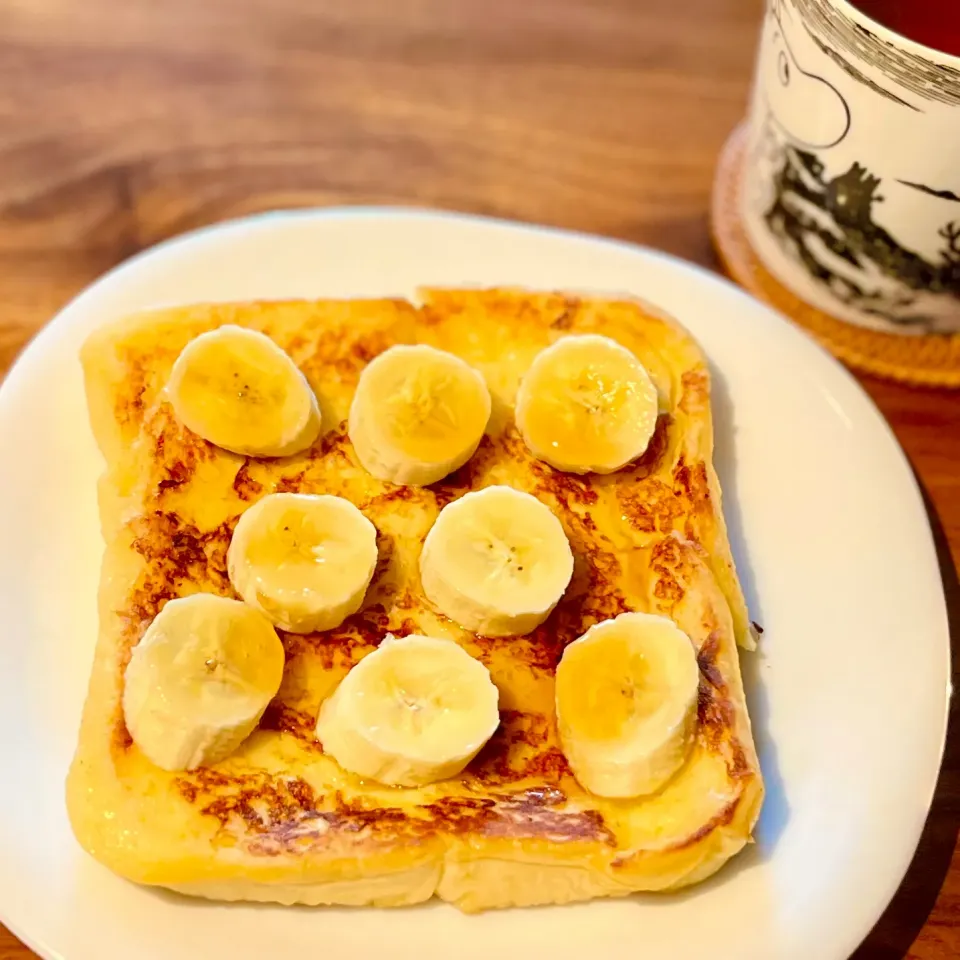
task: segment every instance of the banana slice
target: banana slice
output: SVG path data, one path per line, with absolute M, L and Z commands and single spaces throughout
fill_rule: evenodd
M 289 632 L 304 633 L 334 629 L 360 608 L 375 570 L 378 557 L 376 528 L 352 502 L 337 496 L 278 493 L 263 497 L 239 518 L 227 555 L 228 573 L 235 590 L 247 603 L 264 613 L 278 627 Z
M 694 646 L 688 636 L 667 618 L 643 613 L 627 613 L 597 624 L 566 648 L 556 673 L 556 706 L 558 729 L 563 750 L 577 779 L 584 788 L 599 796 L 618 798 L 634 797 L 655 792 L 684 764 L 696 731 L 699 672 Z
M 279 689 L 284 669 L 284 650 L 276 633 L 264 615 L 238 601 L 209 594 L 199 594 L 169 601 L 149 626 L 126 667 L 122 704 L 127 729 L 142 753 L 157 766 L 170 771 L 189 770 L 224 760 L 246 739 Z
M 175 362 L 166 390 L 177 418 L 193 432 L 221 448 L 240 454 L 256 456 L 288 456 L 309 447 L 320 432 L 321 418 L 317 400 L 306 379 L 287 354 L 265 334 L 233 325 L 226 325 L 198 336 L 186 345 Z
M 630 351 L 610 338 L 593 334 L 565 336 L 538 354 L 520 384 L 516 404 L 516 424 L 531 454 L 560 470 L 579 474 L 591 472 L 606 474 L 618 470 L 645 452 L 654 431 L 658 414 L 658 393 L 646 370 Z
M 324 750 L 346 770 L 389 785 L 418 786 L 454 776 L 468 764 L 490 738 L 499 724 L 498 692 L 486 667 L 454 642 L 413 634 L 400 639 L 388 635 L 378 648 L 353 667 L 334 692 L 321 706 L 316 731 Z
M 441 612 L 467 629 L 484 636 L 495 637 L 528 634 L 547 618 L 569 585 L 573 570 L 573 555 L 560 522 L 549 508 L 531 495 L 506 486 L 493 486 L 467 494 L 444 507 L 425 539 L 420 560 L 420 572 L 424 593 Z
M 399 484 L 424 485 L 438 481 L 464 464 L 474 453 L 484 433 L 491 411 L 490 395 L 482 375 L 458 357 L 425 345 L 401 345 L 392 347 L 374 359 L 361 373 L 349 414 L 349 435 L 360 462 L 368 472 L 379 479 Z

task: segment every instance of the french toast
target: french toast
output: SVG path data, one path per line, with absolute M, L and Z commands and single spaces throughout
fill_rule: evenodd
M 81 351 L 90 419 L 107 467 L 98 487 L 104 551 L 99 600 L 100 632 L 67 797 L 71 823 L 81 846 L 110 869 L 131 880 L 208 898 L 292 903 L 396 906 L 438 897 L 470 911 L 671 889 L 703 880 L 748 843 L 762 803 L 763 787 L 742 686 L 737 645 L 752 646 L 750 623 L 729 547 L 715 472 L 709 374 L 697 344 L 674 320 L 641 302 L 511 290 L 427 290 L 417 306 L 402 300 L 207 304 L 140 314 L 94 332 Z M 312 634 L 280 633 L 287 659 L 282 684 L 255 732 L 225 762 L 171 774 L 152 765 L 132 742 L 121 706 L 124 670 L 133 649 L 167 600 L 202 591 L 233 597 L 225 559 L 234 525 L 248 507 L 269 492 L 333 493 L 351 500 L 376 525 L 379 561 L 362 609 L 333 630 Z M 695 643 L 700 672 L 697 735 L 688 760 L 666 785 L 651 796 L 630 800 L 603 799 L 586 792 L 572 775 L 559 743 L 554 716 L 554 673 L 564 649 L 593 624 L 627 611 L 645 611 L 670 616 Z M 313 732 L 320 705 L 354 664 L 390 633 L 451 638 L 486 665 L 500 693 L 501 726 L 460 776 L 416 788 L 387 787 L 349 775 L 324 753 Z M 465 492 L 506 483 L 545 502 L 561 520 L 575 557 L 571 584 L 550 617 L 527 636 L 492 639 L 469 634 L 435 611 L 422 595 L 417 565 L 422 543 L 441 508 Z M 649 371 L 661 400 L 654 438 L 641 459 L 610 475 L 561 473 L 529 454 L 511 415 L 519 381 L 538 351 L 565 334 L 590 332 L 608 336 L 630 349 Z M 489 426 L 474 456 L 454 474 L 427 487 L 398 486 L 375 479 L 360 466 L 347 435 L 347 415 L 359 375 L 367 363 L 393 344 L 427 343 L 460 356 L 484 375 L 493 401 Z M 226 452 L 190 433 L 173 415 L 164 388 L 177 355 L 193 337 L 227 323 L 264 332 L 291 356 L 317 394 L 326 428 L 308 451 L 285 458 L 256 458 Z

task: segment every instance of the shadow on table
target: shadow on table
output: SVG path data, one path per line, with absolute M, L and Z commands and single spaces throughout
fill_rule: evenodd
M 852 956 L 850 960 L 903 960 L 929 917 L 948 872 L 960 829 L 960 714 L 955 697 L 951 701 L 944 759 L 931 807 L 916 853 L 895 896 L 865 941 Z M 948 542 L 933 504 L 921 483 L 921 490 L 934 537 L 947 604 L 952 652 L 952 678 L 954 690 L 958 689 L 960 653 L 960 584 L 950 553 Z

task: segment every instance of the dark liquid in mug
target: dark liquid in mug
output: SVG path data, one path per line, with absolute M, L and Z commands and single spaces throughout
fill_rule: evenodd
M 878 22 L 908 38 L 945 53 L 960 56 L 960 0 L 851 0 L 852 4 Z

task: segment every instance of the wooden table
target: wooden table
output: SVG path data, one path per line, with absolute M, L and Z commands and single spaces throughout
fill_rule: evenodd
M 159 240 L 216 220 L 265 209 L 301 205 L 400 203 L 454 208 L 575 228 L 649 244 L 715 268 L 705 221 L 713 167 L 722 140 L 743 112 L 763 0 L 183 0 L 0 0 L 0 370 L 6 370 L 28 338 L 74 294 L 106 269 Z M 908 879 L 857 957 L 943 959 L 960 956 L 960 857 L 955 852 L 960 811 L 960 748 L 952 738 L 931 819 Z M 942 562 L 957 604 L 956 578 L 949 559 L 960 557 L 960 393 L 914 391 L 864 378 L 864 385 L 889 418 L 940 514 Z M 0 927 L 0 960 L 20 960 L 33 955 Z

